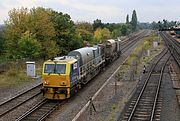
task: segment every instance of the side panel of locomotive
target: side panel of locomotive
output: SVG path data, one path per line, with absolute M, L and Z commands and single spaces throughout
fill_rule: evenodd
M 90 80 L 96 75 L 97 75 L 102 67 L 105 61 L 106 60 L 103 60 L 101 53 L 101 48 L 98 46 L 94 46 L 96 47 L 86 47 L 82 48 L 72 51 L 68 54 L 68 56 L 72 56 L 76 58 L 77 60 L 78 58 L 79 67 L 80 65 L 79 70 L 79 79 L 82 84 L 85 84 Z

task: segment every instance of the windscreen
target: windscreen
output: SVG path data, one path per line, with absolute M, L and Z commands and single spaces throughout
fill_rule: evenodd
M 51 74 L 49 73 L 60 74 L 65 74 L 66 70 L 66 64 L 45 64 L 44 71 L 44 73 L 48 73 Z

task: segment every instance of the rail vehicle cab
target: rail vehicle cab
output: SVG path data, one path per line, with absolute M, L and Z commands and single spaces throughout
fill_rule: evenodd
M 70 97 L 71 90 L 70 90 L 74 84 L 75 85 L 78 81 L 79 73 L 79 69 L 77 61 L 77 59 L 67 56 L 63 56 L 65 57 L 58 57 L 52 60 L 49 60 L 45 62 L 44 61 L 42 75 L 43 83 L 43 87 L 42 91 L 45 98 L 50 99 L 60 100 L 65 99 Z
M 115 40 L 113 39 L 109 39 L 111 40 L 106 40 L 105 43 L 106 50 L 105 48 L 106 52 L 105 50 L 106 61 L 108 62 L 110 62 L 115 58 L 115 54 L 117 51 L 117 45 Z

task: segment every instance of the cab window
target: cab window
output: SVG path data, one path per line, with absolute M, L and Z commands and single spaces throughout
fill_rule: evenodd
M 55 64 L 45 64 L 44 73 L 54 73 Z
M 66 70 L 66 65 L 64 64 L 56 64 L 56 73 L 61 74 L 65 74 Z
M 44 73 L 50 73 L 61 74 L 65 74 L 66 70 L 66 64 L 45 64 Z

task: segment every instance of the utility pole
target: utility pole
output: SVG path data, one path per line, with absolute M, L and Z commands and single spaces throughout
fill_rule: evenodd
M 115 96 L 117 92 L 117 80 L 115 78 Z
M 90 98 L 89 102 L 90 100 L 90 115 L 92 115 L 92 107 L 93 109 L 96 113 L 96 109 L 93 103 L 92 98 Z

